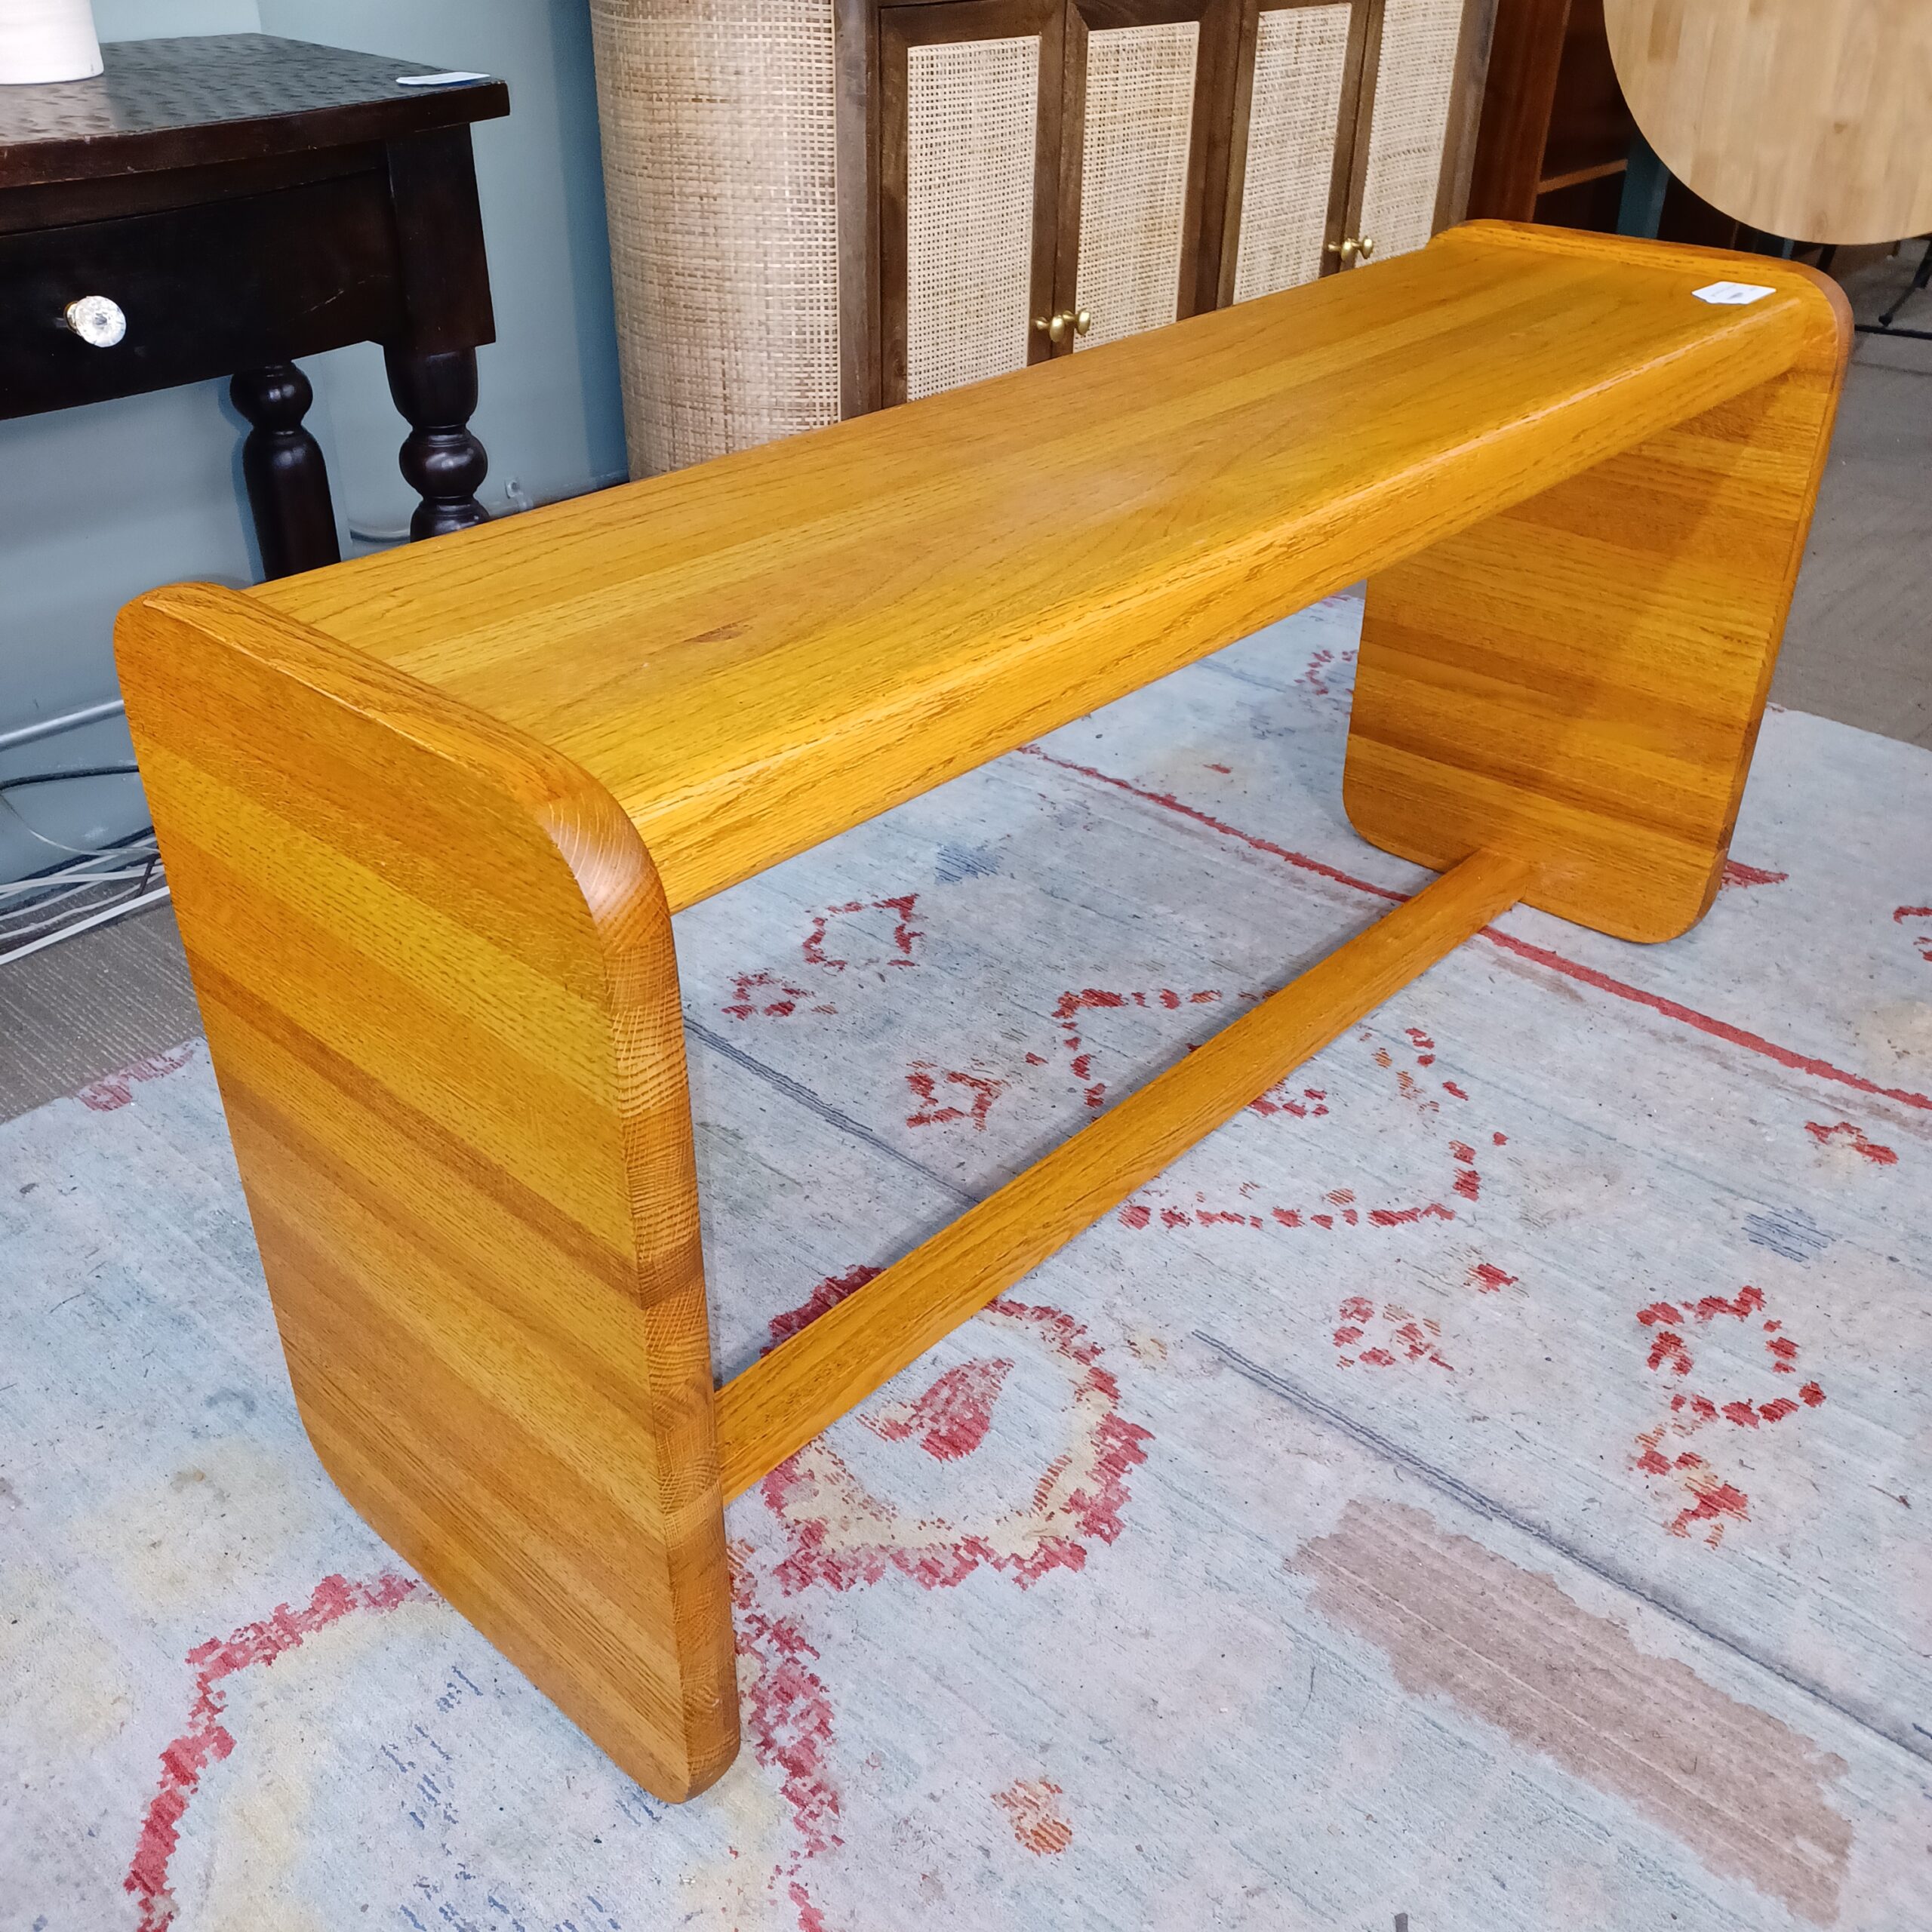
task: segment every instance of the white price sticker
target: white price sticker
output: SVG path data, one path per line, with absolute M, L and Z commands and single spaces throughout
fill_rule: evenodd
M 1709 285 L 1693 291 L 1696 298 L 1711 304 L 1737 306 L 1747 305 L 1777 292 L 1772 286 L 1724 281 Z

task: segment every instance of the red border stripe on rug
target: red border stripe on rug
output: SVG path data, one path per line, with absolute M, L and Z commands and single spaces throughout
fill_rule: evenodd
M 1887 1088 L 1814 1056 L 1803 1054 L 1745 1029 L 1620 980 L 1551 950 L 1491 928 L 1484 928 L 1482 937 L 1506 950 L 1597 990 L 1642 1006 L 1708 1035 L 1766 1057 L 1783 1066 L 1918 1109 L 1932 1112 L 1932 1095 Z M 1035 744 L 1020 749 L 1047 763 L 1108 786 L 1170 811 L 1295 867 L 1394 903 L 1404 901 L 1411 895 L 1354 875 L 1330 863 L 1286 848 L 1222 820 L 1169 793 L 1155 792 L 1112 774 L 1057 756 Z

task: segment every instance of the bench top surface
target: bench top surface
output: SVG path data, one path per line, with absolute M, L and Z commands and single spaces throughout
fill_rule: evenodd
M 674 908 L 686 906 L 1786 371 L 1828 300 L 1806 269 L 1651 244 L 1478 223 L 1451 232 L 1421 251 L 986 383 L 450 537 L 260 586 L 263 601 L 449 693 L 567 754 L 611 791 L 643 834 Z M 1749 306 L 1712 306 L 1692 291 L 1726 278 L 1774 287 Z

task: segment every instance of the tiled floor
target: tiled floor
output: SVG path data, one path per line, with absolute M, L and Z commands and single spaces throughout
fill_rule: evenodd
M 1771 697 L 1777 703 L 1932 749 L 1932 343 L 1859 340 Z M 12 1116 L 198 1030 L 173 915 L 163 909 L 94 932 L 0 971 L 0 1119 Z M 1913 243 L 1893 259 L 1862 272 L 1847 285 L 1859 318 L 1869 321 L 1892 303 L 1912 278 L 1921 251 Z M 1932 327 L 1932 291 L 1915 296 L 1898 320 L 1905 325 Z

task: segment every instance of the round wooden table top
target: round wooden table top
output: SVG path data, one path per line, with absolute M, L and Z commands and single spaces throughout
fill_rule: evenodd
M 1672 174 L 1727 214 L 1774 235 L 1806 242 L 1849 243 L 1896 240 L 1932 229 L 1932 0 L 1604 0 L 1604 17 L 1615 67 L 1638 125 Z

